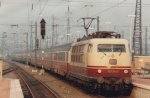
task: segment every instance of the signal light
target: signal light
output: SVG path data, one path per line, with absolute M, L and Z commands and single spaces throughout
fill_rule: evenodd
M 41 34 L 43 40 L 45 36 L 45 25 L 46 23 L 44 19 L 42 17 L 41 23 L 40 21 L 41 27 L 40 25 L 41 30 Z

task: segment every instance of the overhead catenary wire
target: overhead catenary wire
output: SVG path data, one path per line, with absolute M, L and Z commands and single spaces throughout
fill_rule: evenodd
M 83 1 L 77 0 L 79 1 L 74 0 L 76 1 L 70 0 L 70 4 L 74 5 L 74 3 L 80 3 L 80 2 L 84 4 L 85 3 L 92 3 L 94 5 L 99 6 L 101 4 L 108 4 L 113 5 L 117 3 L 113 2 L 107 2 L 95 1 L 91 0 L 93 1 Z M 53 0 L 46 0 L 47 1 L 51 3 L 46 5 L 51 6 L 67 6 L 67 3 L 66 5 L 62 4 L 64 5 L 58 3 L 60 3 L 65 2 L 60 0 L 59 1 Z M 13 1 L 14 2 L 6 1 L 5 0 L 5 4 L 9 4 L 13 5 L 18 4 L 26 4 L 26 2 L 22 1 L 18 1 L 20 2 L 16 1 L 15 2 Z M 33 3 L 34 7 L 35 7 L 39 5 L 40 3 L 40 1 L 45 2 L 45 0 L 41 0 L 37 0 L 39 1 L 31 2 L 28 4 L 32 5 Z M 133 7 L 135 3 L 130 3 L 126 2 L 128 3 L 122 3 L 128 7 L 127 5 L 133 5 Z M 150 3 L 144 3 L 141 5 L 146 6 L 150 5 Z M 64 1 L 67 2 L 67 0 Z
M 96 16 L 100 14 L 108 11 L 113 9 L 113 8 L 117 7 L 127 1 L 125 0 L 122 1 L 114 5 L 103 10 L 93 15 L 94 16 Z
M 41 11 L 39 13 L 43 13 L 44 10 L 45 10 L 46 7 L 50 4 L 48 2 L 56 1 L 55 2 L 61 2 L 61 0 L 46 0 L 46 3 L 45 0 L 37 0 L 36 2 L 28 2 L 30 4 L 30 3 L 34 3 L 34 7 L 39 5 L 39 3 L 41 1 L 41 2 L 45 2 L 44 5 L 46 5 L 46 6 L 43 6 L 41 7 Z M 116 3 L 113 2 L 100 2 L 100 1 L 90 1 L 92 3 L 94 2 L 94 3 L 104 3 L 104 4 L 111 4 L 112 3 L 112 4 L 115 4 L 114 6 L 116 5 L 117 7 L 119 3 L 116 4 Z M 89 1 L 83 1 L 83 0 L 73 1 L 73 0 L 70 0 L 70 2 L 82 2 L 85 3 L 85 2 L 89 2 Z M 133 3 L 126 3 L 126 2 L 122 3 L 122 4 L 133 4 Z M 112 9 L 111 8 L 108 10 L 105 11 L 106 12 Z M 100 11 L 100 14 L 102 14 L 103 12 Z M 119 7 L 122 5 L 120 4 Z M 105 7 L 105 5 L 103 7 Z M 125 0 L 122 1 L 125 1 Z M 69 3 L 72 4 L 72 3 Z M 59 5 L 62 6 L 62 5 Z M 113 7 L 113 6 L 110 6 Z M 67 6 L 67 4 L 66 5 Z M 21 2 L 21 1 L 20 1 Z M 67 1 L 66 1 L 67 2 Z M 74 5 L 74 4 L 73 4 Z M 97 5 L 98 6 L 98 5 Z M 128 5 L 127 5 L 128 6 Z M 107 6 L 106 7 L 107 7 Z M 107 8 L 106 8 L 107 9 Z M 105 9 L 104 9 L 105 10 Z M 97 13 L 96 13 L 97 14 Z M 95 16 L 95 15 L 94 15 Z M 10 16 L 9 17 L 10 17 Z M 14 17 L 13 18 L 14 18 Z
M 38 16 L 36 20 L 39 20 L 40 16 L 42 16 L 42 14 L 48 3 L 48 0 L 46 0 L 46 1 L 42 7 L 41 2 L 39 6 L 40 6 L 40 11 Z M 39 0 L 39 1 L 40 1 L 41 0 Z
M 98 12 L 91 16 L 92 17 L 100 16 L 98 15 L 101 14 L 110 10 L 111 10 L 116 7 L 120 6 L 120 5 L 125 3 L 126 0 L 122 0 L 122 1 L 116 4 L 115 2 L 115 5 L 112 6 L 102 10 L 103 11 Z M 78 23 L 78 20 L 77 21 Z

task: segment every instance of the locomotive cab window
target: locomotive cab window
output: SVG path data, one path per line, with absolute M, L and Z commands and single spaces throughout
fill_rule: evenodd
M 125 47 L 125 45 L 123 44 L 115 44 L 117 45 L 113 45 L 113 52 L 126 52 Z
M 126 52 L 125 45 L 123 44 L 99 44 L 97 48 L 97 51 L 100 52 Z
M 100 52 L 112 52 L 112 45 L 110 44 L 99 44 L 97 49 L 99 53 Z

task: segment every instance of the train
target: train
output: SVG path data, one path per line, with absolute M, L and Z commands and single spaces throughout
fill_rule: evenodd
M 131 76 L 131 67 L 132 69 L 131 63 L 132 57 L 128 41 L 120 38 L 120 35 L 114 32 L 102 31 L 98 31 L 100 32 L 97 32 L 79 39 L 75 42 L 63 45 L 57 46 L 47 49 L 35 51 L 32 52 L 30 57 L 27 56 L 27 53 L 21 53 L 23 52 L 16 53 L 13 57 L 14 60 L 24 62 L 28 61 L 30 64 L 35 65 L 39 67 L 42 67 L 47 70 L 51 72 L 53 72 L 70 80 L 76 81 L 76 82 L 84 85 L 87 87 L 91 88 L 91 90 L 97 90 L 101 94 L 104 96 L 130 96 L 133 86 Z

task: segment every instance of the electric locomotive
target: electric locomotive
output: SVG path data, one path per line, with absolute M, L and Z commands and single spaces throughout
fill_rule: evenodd
M 70 56 L 71 60 L 70 59 L 68 67 L 69 69 L 69 75 L 91 86 L 95 89 L 99 90 L 102 94 L 106 96 L 108 95 L 112 96 L 117 95 L 115 96 L 120 95 L 129 96 L 131 92 L 133 87 L 131 77 L 131 55 L 128 43 L 128 41 L 124 39 L 120 39 L 112 38 L 110 37 L 120 37 L 120 35 L 114 33 L 102 32 L 97 32 L 96 38 L 86 38 L 89 40 L 84 40 L 80 39 L 81 41 L 72 44 Z M 103 38 L 98 38 L 101 37 Z

